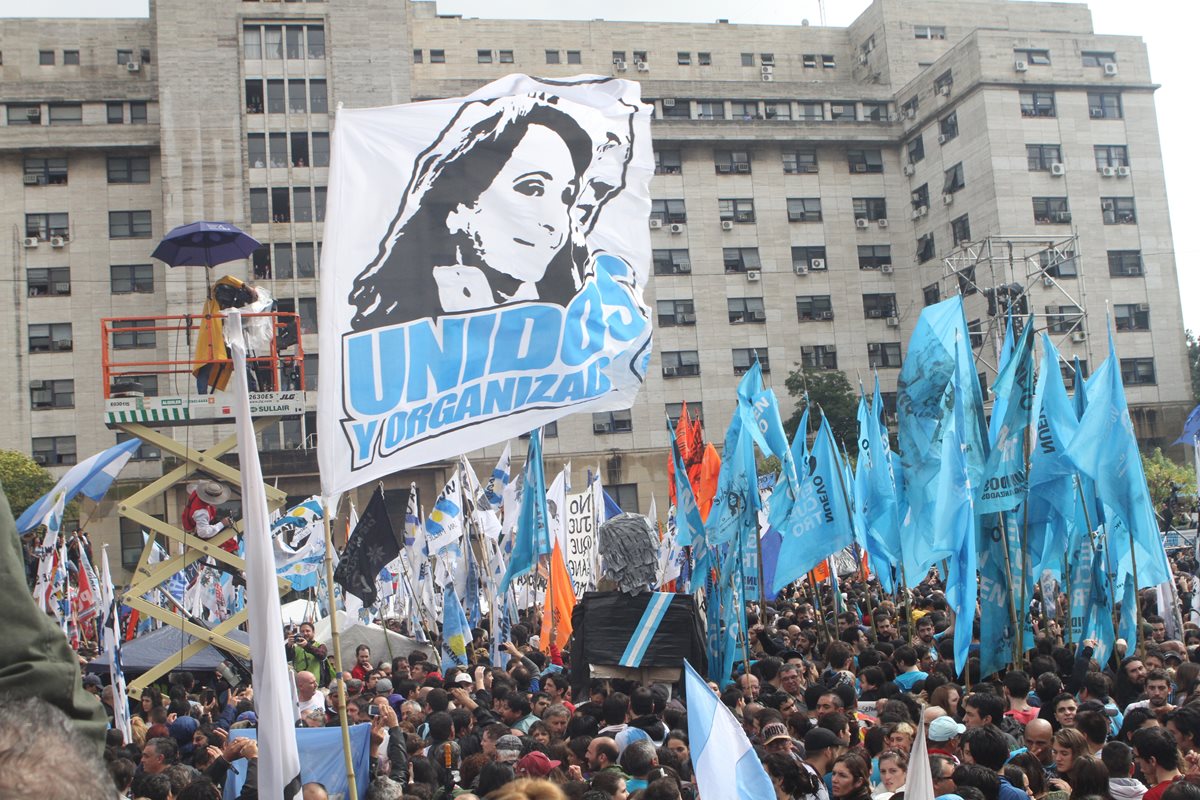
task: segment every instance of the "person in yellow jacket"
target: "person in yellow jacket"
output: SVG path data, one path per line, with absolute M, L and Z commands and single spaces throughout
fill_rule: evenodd
M 200 324 L 193 373 L 196 377 L 198 394 L 207 394 L 226 389 L 232 374 L 232 363 L 225 344 L 222 311 L 231 308 L 240 308 L 253 313 L 272 311 L 274 307 L 274 300 L 264 288 L 252 286 L 230 275 L 225 275 L 213 284 L 202 311 L 203 318 Z M 247 347 L 253 352 L 269 348 L 272 326 L 270 318 L 250 319 L 246 323 Z M 256 390 L 257 382 L 254 370 L 248 368 L 251 391 Z

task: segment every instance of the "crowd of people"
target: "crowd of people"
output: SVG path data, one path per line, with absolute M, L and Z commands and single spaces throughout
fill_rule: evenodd
M 1069 643 L 1053 620 L 1040 620 L 1035 646 L 1018 667 L 980 679 L 976 647 L 962 682 L 953 669 L 953 620 L 937 581 L 931 577 L 900 604 L 883 595 L 876 584 L 844 579 L 836 596 L 797 589 L 768 604 L 751 603 L 747 608 L 749 668 L 740 660 L 728 685 L 708 684 L 737 719 L 782 800 L 902 800 L 918 736 L 924 736 L 935 797 L 958 800 L 1200 800 L 1200 626 L 1189 622 L 1174 640 L 1146 597 L 1144 636 L 1135 652 L 1126 652 L 1120 639 L 1108 663 L 1093 660 L 1093 642 Z M 370 773 L 356 776 L 369 798 L 533 800 L 726 800 L 702 795 L 689 743 L 686 699 L 676 685 L 599 678 L 571 686 L 569 651 L 541 650 L 532 616 L 512 628 L 507 667 L 490 663 L 486 629 L 476 630 L 470 667 L 442 670 L 434 647 L 383 658 L 362 644 L 341 675 L 310 623 L 284 631 L 304 727 L 338 726 L 342 692 L 348 723 L 370 725 Z M 230 733 L 256 724 L 253 689 L 174 671 L 165 687 L 147 689 L 131 707 L 133 741 L 110 729 L 103 759 L 119 797 L 191 800 L 219 798 L 231 765 L 244 763 L 247 774 L 239 798 L 255 798 L 256 742 Z M 84 682 L 112 714 L 112 689 L 89 675 Z M 312 781 L 302 788 L 304 800 L 328 797 L 327 788 Z

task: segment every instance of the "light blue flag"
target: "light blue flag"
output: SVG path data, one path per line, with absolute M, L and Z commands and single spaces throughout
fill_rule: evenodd
M 857 457 L 852 474 L 847 482 L 853 511 L 852 522 L 857 547 L 867 551 L 867 528 L 866 524 L 867 510 L 867 486 L 869 479 L 870 452 L 872 441 L 870 415 L 864 391 L 860 381 L 860 395 L 856 415 L 858 426 Z M 843 453 L 843 462 L 850 463 L 847 454 Z
M 446 586 L 444 593 L 441 656 L 441 667 L 443 672 L 454 667 L 464 667 L 469 664 L 468 646 L 473 640 L 472 631 L 456 593 L 452 586 Z
M 1016 633 L 1012 618 L 1013 587 L 1016 582 L 1011 578 L 1010 569 L 1015 572 L 1019 566 L 1006 561 L 1005 550 L 1007 545 L 1011 557 L 1013 539 L 1019 539 L 1016 515 L 993 514 L 980 515 L 977 550 L 978 556 L 980 627 L 980 640 L 988 645 L 980 649 L 980 675 L 987 677 L 1011 663 Z
M 1081 363 L 1079 357 L 1075 356 L 1073 360 L 1073 370 L 1075 378 L 1075 390 L 1073 398 L 1075 407 L 1075 412 L 1078 419 L 1082 419 L 1084 413 L 1087 405 L 1087 393 L 1088 379 L 1084 376 Z
M 1069 601 L 1069 616 L 1068 625 L 1063 627 L 1069 631 L 1069 641 L 1077 642 L 1077 649 L 1082 649 L 1082 642 L 1089 637 L 1085 636 L 1085 627 L 1092 603 L 1091 596 L 1094 583 L 1093 570 L 1096 566 L 1094 551 L 1088 539 L 1082 546 L 1071 562 L 1071 581 Z
M 777 481 L 772 490 L 768 504 L 768 524 L 778 532 L 784 526 L 799 493 L 800 478 L 798 473 L 801 465 L 807 460 L 808 450 L 807 434 L 808 430 L 809 410 L 808 397 L 806 392 L 801 399 L 804 405 L 799 424 L 794 434 L 789 450 L 791 463 L 793 467 L 790 474 L 786 469 L 782 473 L 783 480 Z
M 787 479 L 796 482 L 796 474 L 779 410 L 778 402 L 774 392 L 763 386 L 760 362 L 756 359 L 739 383 L 737 390 L 739 412 L 742 418 L 742 425 L 751 432 L 755 443 L 767 456 L 774 456 L 780 459 Z
M 758 502 L 757 479 L 752 437 L 742 423 L 740 414 L 735 413 L 727 429 L 717 489 L 705 524 L 706 540 L 709 546 L 718 546 L 732 541 L 747 528 L 757 529 L 757 512 Z
M 522 500 L 512 548 L 505 573 L 500 583 L 499 591 L 502 595 L 507 591 L 512 580 L 531 571 L 541 555 L 549 554 L 553 549 L 548 527 L 548 510 L 546 500 L 546 486 L 542 458 L 542 432 L 540 428 L 531 432 L 524 471 Z
M 894 454 L 891 450 L 889 433 L 883 422 L 884 410 L 878 377 L 876 373 L 874 392 L 867 421 L 869 426 L 866 439 L 869 443 L 866 484 L 862 490 L 864 495 L 860 502 L 864 510 L 868 554 L 871 567 L 885 592 L 893 592 L 895 584 L 894 573 L 902 551 L 900 539 L 900 522 L 898 494 L 893 466 Z
M 1136 605 L 1137 601 L 1132 574 L 1126 574 L 1122 582 L 1124 586 L 1119 623 L 1119 628 L 1117 632 L 1118 637 L 1127 640 L 1127 653 L 1135 652 L 1138 642 L 1138 633 Z
M 798 496 L 786 520 L 777 527 L 782 537 L 774 578 L 773 588 L 776 592 L 801 577 L 829 555 L 850 546 L 854 540 L 852 524 L 847 512 L 847 499 L 842 491 L 840 474 L 842 467 L 828 422 L 824 417 L 810 453 L 803 463 L 799 464 L 800 486 Z
M 80 493 L 97 503 L 101 500 L 121 470 L 142 443 L 140 439 L 131 438 L 88 458 L 71 467 L 58 481 L 52 489 L 27 508 L 16 521 L 17 534 L 23 534 L 45 523 L 60 493 L 64 495 L 64 502 L 69 503 Z
M 989 420 L 989 441 L 994 447 L 1004 417 L 1007 404 L 1007 392 L 1002 392 L 999 383 L 1014 349 L 1014 335 L 1013 316 L 1011 306 L 1006 315 L 1006 326 L 1005 333 L 997 363 L 997 377 L 992 387 L 993 400 L 992 413 Z
M 973 507 L 973 493 L 967 456 L 970 446 L 960 432 L 977 424 L 968 420 L 964 394 L 950 388 L 943 416 L 947 423 L 941 442 L 940 469 L 936 480 L 934 512 L 931 520 L 936 530 L 945 532 L 949 564 L 946 586 L 947 599 L 960 624 L 956 624 L 954 637 L 956 674 L 961 675 L 966 664 L 970 647 L 978 584 L 977 575 L 976 527 L 978 518 Z
M 345 765 L 340 727 L 298 727 L 295 733 L 302 783 L 316 782 L 325 786 L 330 797 L 350 798 L 349 783 Z M 358 800 L 364 799 L 369 786 L 370 752 L 371 724 L 361 723 L 349 726 L 351 758 L 357 780 Z M 235 768 L 228 771 L 223 795 L 226 800 L 235 800 L 241 793 L 248 774 L 248 762 L 242 758 L 234 762 Z M 230 739 L 247 738 L 256 739 L 258 732 L 254 727 L 230 730 Z
M 691 546 L 695 537 L 699 537 L 703 543 L 704 526 L 673 430 L 669 417 L 667 427 L 671 442 L 676 503 L 676 544 L 681 547 Z
M 776 800 L 774 786 L 737 719 L 712 691 L 700 675 L 685 660 L 684 665 L 688 728 L 691 757 L 698 790 L 704 798 L 737 798 L 741 800 Z
M 1024 445 L 1025 435 L 1029 427 L 1032 414 L 1034 381 L 1033 358 L 1033 315 L 1026 320 L 1019 339 L 1010 356 L 994 382 L 993 390 L 997 399 L 993 409 L 991 450 L 985 464 L 982 484 L 978 488 L 976 507 L 978 513 L 985 514 L 1011 511 L 1023 502 L 1028 490 L 1028 479 Z
M 1140 454 L 1127 407 L 1118 359 L 1110 330 L 1108 358 L 1097 368 L 1087 386 L 1087 406 L 1078 428 L 1067 449 L 1068 455 L 1082 474 L 1093 480 L 1097 497 L 1103 510 L 1112 573 L 1119 577 L 1133 572 L 1131 547 L 1136 548 L 1139 588 L 1154 586 L 1172 578 L 1147 485 Z
M 1104 660 L 1097 663 L 1105 663 L 1114 643 L 1113 610 L 1114 588 L 1107 572 L 1108 555 L 1101 544 L 1094 553 L 1091 572 L 1091 589 L 1088 597 L 1089 602 L 1081 640 L 1094 639 L 1097 643 L 1093 657 Z M 1085 545 L 1085 549 L 1091 549 L 1089 545 Z M 1075 583 L 1075 575 L 1071 580 Z

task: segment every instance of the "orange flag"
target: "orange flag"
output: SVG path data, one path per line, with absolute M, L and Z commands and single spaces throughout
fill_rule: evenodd
M 699 479 L 693 482 L 695 497 L 702 519 L 706 520 L 717 490 L 721 461 L 720 457 L 712 443 L 708 443 L 705 448 Z
M 543 652 L 549 653 L 552 636 L 556 646 L 560 651 L 566 647 L 572 633 L 571 614 L 576 602 L 576 598 L 560 547 L 556 540 L 551 554 L 549 581 L 546 598 L 543 605 L 543 614 L 540 638 L 540 647 Z
M 828 580 L 830 576 L 830 568 L 828 558 L 818 564 L 810 573 L 810 580 L 815 588 L 816 583 L 823 581 Z

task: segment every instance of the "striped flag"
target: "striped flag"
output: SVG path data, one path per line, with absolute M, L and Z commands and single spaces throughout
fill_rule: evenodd
M 128 710 L 127 691 L 120 660 L 121 629 L 118 599 L 112 582 L 106 544 L 102 550 L 100 580 L 100 587 L 102 622 L 102 640 L 109 665 L 113 696 L 113 728 L 121 731 L 126 744 L 133 742 L 131 726 Z
M 738 798 L 742 800 L 776 800 L 774 786 L 747 738 L 740 723 L 712 691 L 701 676 L 685 660 L 684 665 L 688 728 L 692 760 L 697 786 L 703 798 Z

